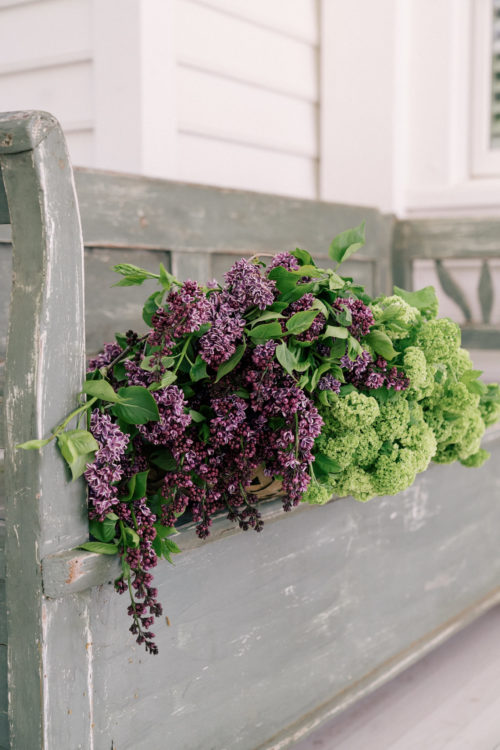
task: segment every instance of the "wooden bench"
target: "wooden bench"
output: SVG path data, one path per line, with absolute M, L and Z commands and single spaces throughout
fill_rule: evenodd
M 264 504 L 266 524 L 263 534 L 241 533 L 223 518 L 216 521 L 209 542 L 199 543 L 191 526 L 184 527 L 178 539 L 182 552 L 174 567 L 161 563 L 154 573 L 171 625 L 160 619 L 156 631 L 161 655 L 149 658 L 129 635 L 124 601 L 111 589 L 117 561 L 73 549 L 88 537 L 83 481 L 71 484 L 53 445 L 40 452 L 15 451 L 15 443 L 47 435 L 73 404 L 84 371 L 86 322 L 88 354 L 94 352 L 117 331 L 139 324 L 142 289 L 137 296 L 109 286 L 116 280 L 108 269 L 115 262 L 130 261 L 156 269 L 160 259 L 179 276 L 203 279 L 221 275 L 235 257 L 304 246 L 321 260 L 333 234 L 366 219 L 368 245 L 349 268 L 374 293 L 391 287 L 391 266 L 398 282 L 410 283 L 411 260 L 420 256 L 414 238 L 436 235 L 439 223 L 398 222 L 370 208 L 342 206 L 84 170 L 76 171 L 76 191 L 63 135 L 55 119 L 43 112 L 0 114 L 0 223 L 12 225 L 13 276 L 5 386 L 5 539 L 0 560 L 0 747 L 16 750 L 198 750 L 280 750 L 394 675 L 500 600 L 500 557 L 498 553 L 500 432 L 491 430 L 485 442 L 494 457 L 479 472 L 455 466 L 432 466 L 408 491 L 363 505 L 345 497 L 320 508 L 302 507 L 285 516 L 278 500 Z M 490 220 L 470 230 L 464 252 L 475 253 L 493 257 L 494 222 Z M 11 240 L 7 225 L 0 234 L 0 300 L 6 328 L 6 297 L 10 286 Z M 455 241 L 448 226 L 448 250 L 441 254 L 452 258 Z M 83 271 L 85 246 L 87 312 L 84 317 Z M 485 321 L 489 346 L 499 331 Z

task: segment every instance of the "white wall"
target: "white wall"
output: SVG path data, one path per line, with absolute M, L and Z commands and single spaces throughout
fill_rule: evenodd
M 474 214 L 500 214 L 500 151 L 489 151 L 487 134 L 490 81 L 491 0 L 379 0 L 375 3 L 370 0 L 322 0 L 323 13 L 321 114 L 322 198 L 368 203 L 403 216 Z
M 30 3 L 1 0 L 0 5 L 0 110 L 5 111 L 21 109 L 44 109 L 56 114 L 64 127 L 73 159 L 76 163 L 93 164 L 93 113 L 92 30 L 90 0 L 48 0 Z
M 286 8 L 276 0 L 39 0 L 35 2 L 0 0 L 0 106 L 2 110 L 41 108 L 49 110 L 61 120 L 75 164 L 191 181 L 315 198 L 318 194 L 318 165 L 319 33 L 317 0 L 287 0 Z

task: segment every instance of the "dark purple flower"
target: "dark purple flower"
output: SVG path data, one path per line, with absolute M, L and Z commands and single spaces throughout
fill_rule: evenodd
M 299 270 L 300 267 L 298 261 L 294 256 L 287 252 L 280 252 L 275 255 L 269 264 L 267 268 L 267 274 L 273 269 L 277 267 L 282 267 L 286 270 L 292 271 L 293 270 Z
M 349 332 L 358 340 L 368 334 L 375 321 L 371 309 L 364 304 L 360 299 L 350 298 L 337 298 L 333 304 L 333 308 L 340 312 L 346 309 L 350 311 L 352 318 L 352 322 L 348 327 Z
M 230 358 L 235 351 L 237 343 L 242 340 L 243 332 L 246 322 L 243 317 L 226 303 L 222 301 L 222 294 L 215 293 L 210 297 L 212 326 L 201 338 L 199 344 L 201 358 L 215 369 L 223 362 Z
M 337 394 L 339 394 L 341 385 L 340 381 L 331 374 L 324 375 L 319 381 L 318 386 L 319 390 L 331 390 Z
M 274 302 L 276 291 L 276 283 L 262 276 L 259 267 L 242 258 L 234 264 L 230 270 L 225 274 L 226 288 L 223 293 L 225 302 L 229 304 L 242 313 L 251 307 L 256 305 L 261 311 Z
M 112 343 L 105 343 L 102 352 L 95 357 L 90 359 L 88 363 L 88 372 L 107 366 L 123 352 L 122 348 L 116 343 L 110 342 Z
M 156 445 L 169 445 L 176 442 L 184 433 L 187 427 L 191 422 L 191 416 L 185 412 L 184 408 L 187 404 L 182 390 L 175 385 L 171 385 L 165 388 L 154 391 L 152 394 L 158 406 L 160 417 L 159 421 L 137 426 L 139 431 L 147 441 Z

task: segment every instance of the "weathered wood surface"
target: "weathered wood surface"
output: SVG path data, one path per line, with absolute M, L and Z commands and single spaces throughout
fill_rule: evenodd
M 500 560 L 497 553 L 500 441 L 494 430 L 489 437 L 494 458 L 479 472 L 458 467 L 432 467 L 407 493 L 362 505 L 345 498 L 322 508 L 305 507 L 283 515 L 277 502 L 265 505 L 267 524 L 262 535 L 242 534 L 222 518 L 215 524 L 213 542 L 200 544 L 189 527 L 177 537 L 184 554 L 176 558 L 175 569 L 161 562 L 155 574 L 171 625 L 158 621 L 159 658 L 148 657 L 127 635 L 126 601 L 111 590 L 114 560 L 72 550 L 87 534 L 81 483 L 70 485 L 54 450 L 21 455 L 12 450 L 15 442 L 48 433 L 73 403 L 83 368 L 83 322 L 80 236 L 70 169 L 57 123 L 36 113 L 20 119 L 0 120 L 0 136 L 10 144 L 0 157 L 5 196 L 0 188 L 0 220 L 5 220 L 8 199 L 16 249 L 7 394 L 9 442 L 7 584 L 12 749 L 149 750 L 166 746 L 181 750 L 278 750 L 291 746 L 306 731 L 390 677 L 500 598 Z M 114 278 L 108 266 L 125 259 L 154 269 L 160 259 L 183 277 L 220 277 L 235 257 L 303 246 L 322 259 L 334 234 L 366 218 L 368 245 L 350 266 L 372 291 L 387 290 L 392 220 L 369 208 L 339 206 L 83 170 L 77 176 L 87 258 L 89 351 L 139 319 L 143 290 L 107 291 Z M 8 231 L 0 229 L 0 283 L 8 287 Z M 5 695 L 0 681 L 0 746 L 7 745 Z M 4 636 L 0 631 L 0 680 L 6 672 Z
M 248 192 L 193 185 L 90 170 L 76 170 L 76 181 L 85 245 L 100 247 L 130 247 L 171 250 L 173 258 L 173 272 L 183 277 L 195 274 L 201 281 L 224 273 L 233 258 L 260 252 L 274 252 L 305 246 L 315 257 L 327 259 L 329 244 L 336 233 L 366 220 L 367 244 L 345 268 L 355 268 L 357 275 L 366 265 L 366 280 L 373 291 L 385 291 L 389 275 L 390 249 L 394 220 L 372 208 L 331 204 Z
M 85 501 L 82 484 L 70 485 L 53 444 L 44 451 L 16 451 L 15 444 L 32 438 L 45 437 L 70 408 L 79 389 L 84 366 L 83 327 L 83 263 L 81 234 L 71 167 L 62 134 L 54 118 L 40 113 L 27 113 L 19 117 L 9 115 L 0 117 L 0 165 L 9 207 L 15 249 L 5 390 L 6 466 L 6 579 L 10 731 L 12 748 L 20 748 L 90 747 L 89 658 L 86 648 L 88 621 L 84 594 L 57 602 L 43 598 L 41 583 L 41 560 L 45 554 L 77 545 L 88 536 Z
M 497 468 L 500 457 L 499 432 L 488 446 L 495 454 L 480 472 L 454 466 L 431 468 L 405 493 L 360 504 L 348 498 L 324 506 L 291 513 L 264 528 L 262 535 L 242 534 L 194 549 L 176 558 L 175 569 L 162 564 L 155 574 L 171 625 L 160 622 L 156 629 L 161 653 L 153 665 L 129 637 L 127 644 L 117 636 L 128 624 L 124 604 L 108 585 L 92 590 L 92 645 L 94 656 L 94 688 L 99 698 L 94 713 L 96 749 L 141 750 L 157 747 L 214 750 L 281 750 L 294 744 L 305 732 L 398 672 L 500 599 L 500 562 L 498 544 L 500 479 Z M 115 678 L 120 663 L 120 680 Z
M 392 258 L 393 279 L 395 284 L 406 289 L 413 289 L 413 264 L 415 260 L 430 259 L 434 260 L 436 272 L 443 292 L 461 309 L 465 320 L 462 337 L 463 345 L 468 348 L 485 349 L 500 349 L 500 326 L 491 324 L 491 316 L 495 301 L 495 293 L 489 261 L 500 256 L 500 220 L 496 218 L 457 218 L 453 219 L 421 219 L 400 221 L 395 224 Z M 480 264 L 479 282 L 476 289 L 470 287 L 462 288 L 456 281 L 443 261 L 471 259 Z M 481 320 L 473 320 L 470 301 L 476 294 L 481 311 Z

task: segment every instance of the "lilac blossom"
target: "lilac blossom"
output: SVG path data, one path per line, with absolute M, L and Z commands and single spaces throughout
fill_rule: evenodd
M 157 403 L 160 417 L 158 421 L 152 422 L 142 425 L 138 425 L 138 430 L 147 441 L 155 445 L 168 445 L 174 442 L 183 435 L 191 420 L 191 416 L 184 411 L 187 402 L 181 389 L 175 385 L 171 385 L 153 392 L 153 397 Z
M 276 254 L 270 262 L 266 269 L 268 274 L 272 269 L 277 267 L 281 267 L 288 271 L 299 270 L 300 267 L 297 259 L 291 254 L 287 252 L 281 252 Z
M 341 382 L 337 379 L 331 374 L 327 374 L 320 378 L 318 385 L 319 390 L 330 390 L 338 394 L 340 393 Z
M 261 311 L 273 303 L 276 292 L 276 282 L 263 277 L 258 266 L 243 258 L 235 263 L 229 271 L 225 274 L 226 288 L 223 293 L 225 301 L 242 313 L 251 307 L 257 306 Z
M 349 332 L 358 340 L 368 334 L 375 321 L 371 309 L 360 300 L 351 297 L 343 298 L 338 297 L 333 304 L 333 308 L 340 312 L 346 309 L 350 311 L 352 318 L 352 322 L 348 327 Z
M 113 342 L 104 343 L 103 351 L 95 357 L 90 359 L 88 363 L 88 372 L 91 372 L 102 367 L 106 367 L 122 353 L 122 347 Z

